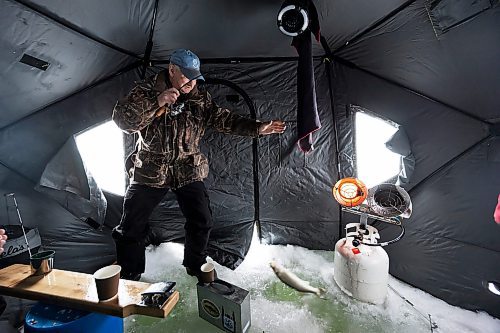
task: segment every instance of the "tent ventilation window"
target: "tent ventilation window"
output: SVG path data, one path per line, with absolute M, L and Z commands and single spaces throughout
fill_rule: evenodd
M 401 166 L 401 155 L 393 152 L 385 145 L 398 130 L 397 124 L 379 117 L 372 113 L 367 112 L 358 107 L 351 107 L 355 112 L 355 149 L 357 176 L 368 187 L 372 187 L 378 184 L 386 182 L 394 182 L 400 172 Z
M 85 165 L 89 170 L 98 185 L 102 190 L 119 195 L 124 195 L 125 189 L 124 155 L 123 142 L 123 133 L 112 120 L 75 135 L 75 138 L 80 154 Z
M 452 0 L 428 0 L 426 3 L 426 8 L 435 32 L 437 36 L 444 34 L 453 29 L 472 20 L 485 11 L 490 9 L 497 5 L 498 5 L 498 0 L 464 0 L 460 1 Z
M 31 56 L 27 54 L 23 54 L 22 58 L 18 61 L 32 67 L 34 67 L 44 71 L 51 65 L 47 62 L 38 58 Z

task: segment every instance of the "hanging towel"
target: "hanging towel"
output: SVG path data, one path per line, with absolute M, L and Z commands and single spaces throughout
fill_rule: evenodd
M 297 98 L 298 106 L 297 117 L 298 145 L 300 150 L 307 153 L 313 150 L 313 139 L 312 134 L 321 128 L 321 125 L 317 109 L 316 95 L 314 73 L 312 50 L 312 43 L 311 32 L 319 43 L 320 37 L 320 29 L 317 11 L 312 1 L 307 1 L 307 9 L 309 20 L 309 28 L 303 33 L 293 38 L 292 45 L 296 48 L 299 57 L 297 71 Z

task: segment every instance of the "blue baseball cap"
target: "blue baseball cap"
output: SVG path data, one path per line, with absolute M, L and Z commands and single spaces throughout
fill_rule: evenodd
M 177 65 L 181 71 L 188 79 L 193 80 L 197 79 L 203 81 L 205 80 L 203 76 L 200 71 L 200 61 L 197 55 L 192 52 L 192 51 L 184 49 L 178 49 L 173 51 L 170 58 L 170 63 Z

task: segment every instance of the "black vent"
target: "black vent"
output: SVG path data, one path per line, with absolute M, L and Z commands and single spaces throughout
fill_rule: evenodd
M 452 0 L 428 0 L 426 4 L 427 9 L 436 34 L 439 35 L 446 33 L 456 27 L 472 20 L 485 11 L 492 8 L 498 4 L 498 0 L 464 0 L 460 1 Z
M 20 62 L 30 66 L 35 67 L 41 70 L 45 71 L 50 65 L 50 63 L 26 54 L 23 54 L 22 59 L 21 57 Z

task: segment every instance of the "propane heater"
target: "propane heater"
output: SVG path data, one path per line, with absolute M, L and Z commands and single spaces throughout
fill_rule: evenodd
M 396 242 L 402 238 L 405 232 L 402 222 L 402 218 L 408 218 L 411 214 L 411 201 L 407 192 L 401 187 L 391 184 L 381 184 L 371 188 L 366 193 L 366 186 L 359 180 L 355 178 L 345 178 L 338 181 L 333 188 L 333 195 L 344 211 L 355 214 L 360 216 L 360 223 L 350 223 L 346 225 L 346 237 L 339 240 L 335 245 L 334 272 L 334 279 L 342 291 L 352 297 L 365 302 L 376 304 L 380 304 L 384 302 L 387 293 L 389 270 L 389 258 L 383 247 Z M 368 224 L 368 218 L 397 226 L 401 229 L 398 236 L 391 240 L 379 243 L 380 236 L 376 228 Z

